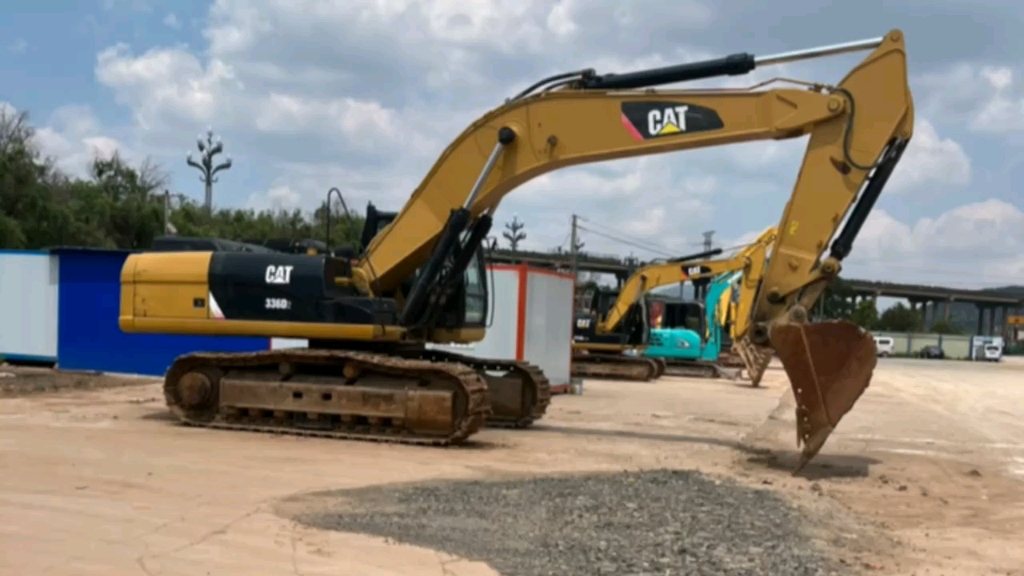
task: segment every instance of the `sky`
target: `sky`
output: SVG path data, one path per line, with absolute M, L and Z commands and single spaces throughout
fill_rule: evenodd
M 688 0 L 459 0 L 216 0 L 212 3 L 147 0 L 34 1 L 0 8 L 0 103 L 31 113 L 40 148 L 68 172 L 84 175 L 91 157 L 118 152 L 131 160 L 154 159 L 169 173 L 171 191 L 203 199 L 199 173 L 185 164 L 186 151 L 196 152 L 196 138 L 211 126 L 234 163 L 214 187 L 215 206 L 313 209 L 333 186 L 340 188 L 349 206 L 362 211 L 369 200 L 383 210 L 399 210 L 449 142 L 478 117 L 545 75 L 589 67 L 601 72 L 622 72 L 744 52 L 760 55 L 879 36 L 899 27 L 906 37 L 916 120 L 914 138 L 844 265 L 844 277 L 972 288 L 1024 283 L 1024 183 L 1024 141 L 1024 4 L 1010 1 L 904 0 L 846 2 L 780 0 L 776 2 Z M 508 194 L 496 214 L 496 229 L 516 216 L 526 224 L 524 249 L 568 248 L 570 215 L 579 214 L 585 251 L 646 259 L 691 253 L 700 249 L 704 231 L 714 230 L 714 245 L 728 248 L 747 242 L 779 219 L 797 175 L 807 139 L 726 146 L 591 164 L 547 173 Z M 746 86 L 778 76 L 837 83 L 864 53 L 760 69 L 750 74 L 701 85 Z

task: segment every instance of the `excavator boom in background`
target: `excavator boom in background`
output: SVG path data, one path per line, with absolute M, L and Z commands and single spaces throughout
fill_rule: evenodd
M 747 54 L 632 73 L 599 75 L 588 69 L 544 79 L 475 121 L 447 147 L 404 206 L 386 225 L 367 221 L 361 253 L 335 256 L 210 252 L 171 252 L 130 254 L 122 270 L 121 330 L 133 332 L 308 338 L 310 348 L 242 354 L 191 353 L 178 357 L 167 372 L 164 389 L 168 405 L 181 421 L 200 426 L 435 444 L 462 442 L 486 423 L 525 426 L 544 415 L 550 390 L 542 372 L 528 363 L 481 359 L 432 350 L 425 344 L 481 341 L 487 324 L 488 292 L 481 245 L 503 196 L 541 174 L 573 165 L 753 141 L 810 137 L 801 169 L 778 226 L 779 236 L 752 310 L 751 341 L 775 348 L 789 375 L 799 404 L 799 436 L 810 459 L 868 384 L 875 360 L 873 340 L 851 324 L 807 324 L 806 309 L 835 275 L 912 133 L 913 112 L 902 32 L 895 30 L 880 38 L 762 57 Z M 835 86 L 805 83 L 737 89 L 655 91 L 654 86 L 745 73 L 766 65 L 862 50 L 872 51 Z M 820 258 L 845 219 L 845 224 L 824 260 Z
M 739 251 L 732 258 L 708 262 L 702 265 L 705 275 L 715 276 L 702 301 L 666 304 L 666 315 L 676 316 L 675 321 L 654 327 L 650 330 L 650 344 L 644 351 L 645 357 L 666 362 L 666 372 L 676 375 L 700 377 L 720 377 L 725 375 L 719 363 L 723 337 L 724 315 L 719 312 L 723 297 L 730 290 L 733 284 L 742 278 L 760 279 L 765 269 L 767 251 L 777 241 L 778 233 L 776 227 L 769 227 L 756 240 Z M 693 330 L 686 326 L 686 317 L 697 321 L 698 326 Z
M 665 362 L 637 355 L 646 345 L 649 329 L 649 322 L 645 296 L 648 291 L 670 284 L 691 280 L 699 281 L 706 276 L 700 273 L 700 259 L 720 254 L 723 250 L 717 249 L 674 259 L 667 263 L 652 264 L 643 267 L 632 274 L 620 289 L 597 288 L 584 294 L 586 305 L 574 313 L 571 374 L 576 377 L 610 378 L 643 381 L 660 378 L 666 368 Z
M 764 253 L 776 239 L 776 228 L 770 227 L 754 241 L 729 258 L 713 260 L 708 258 L 721 254 L 723 250 L 717 249 L 644 266 L 632 274 L 617 292 L 597 290 L 591 310 L 577 312 L 574 323 L 572 376 L 648 380 L 660 377 L 667 369 L 671 356 L 629 355 L 624 352 L 643 353 L 647 347 L 651 328 L 644 296 L 651 291 L 664 286 L 692 281 L 696 284 L 729 272 L 742 270 L 759 278 L 764 266 Z M 614 302 L 609 302 L 606 311 L 603 301 L 614 293 Z M 752 270 L 755 259 L 759 270 Z

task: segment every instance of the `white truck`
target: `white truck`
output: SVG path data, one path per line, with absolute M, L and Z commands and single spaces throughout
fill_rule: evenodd
M 971 344 L 971 359 L 977 361 L 988 361 L 999 362 L 1002 358 L 1004 347 L 1004 341 L 1002 336 L 973 336 Z
M 876 355 L 883 357 L 888 357 L 893 353 L 894 347 L 894 340 L 892 337 L 884 336 L 873 336 L 876 347 Z

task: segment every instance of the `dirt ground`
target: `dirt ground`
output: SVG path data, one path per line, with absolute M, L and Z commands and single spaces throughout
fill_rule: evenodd
M 678 468 L 732 476 L 752 485 L 779 490 L 804 508 L 835 520 L 820 533 L 842 561 L 875 574 L 1024 574 L 1024 417 L 1024 364 L 1009 360 L 995 364 L 881 359 L 871 386 L 801 477 L 789 473 L 796 456 L 791 396 L 782 370 L 770 369 L 760 390 L 726 381 L 667 378 L 649 384 L 588 381 L 582 396 L 558 396 L 537 429 L 521 431 L 484 430 L 470 448 L 438 449 L 192 429 L 168 420 L 158 383 L 120 380 L 128 386 L 31 386 L 36 392 L 17 396 L 11 383 L 22 375 L 0 377 L 5 392 L 0 400 L 0 537 L 2 574 L 148 575 L 316 574 L 472 576 L 497 574 L 486 565 L 365 536 L 317 530 L 289 520 L 280 502 L 315 492 L 421 480 L 498 478 L 543 473 Z

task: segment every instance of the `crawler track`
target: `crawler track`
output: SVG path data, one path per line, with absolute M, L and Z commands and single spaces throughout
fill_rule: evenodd
M 722 349 L 719 357 L 718 364 L 721 366 L 731 368 L 744 368 L 746 366 L 742 357 L 735 348 L 731 348 L 727 349 Z
M 183 423 L 203 427 L 426 445 L 446 445 L 462 442 L 483 427 L 490 411 L 485 380 L 474 368 L 454 363 L 430 361 L 363 352 L 295 349 L 250 353 L 192 353 L 177 358 L 165 377 L 164 393 L 168 407 Z
M 572 365 L 571 372 L 572 376 L 643 381 L 647 381 L 658 378 L 665 373 L 665 364 L 657 360 L 639 356 L 627 356 L 622 354 L 602 353 L 590 353 L 586 354 L 575 354 L 572 359 Z
M 666 374 L 673 376 L 678 376 L 698 378 L 717 378 L 730 377 L 717 365 L 712 363 L 669 359 L 667 362 Z
M 491 414 L 487 417 L 486 426 L 501 428 L 526 428 L 543 417 L 551 400 L 550 382 L 539 367 L 524 361 L 496 359 L 484 359 L 443 350 L 431 349 L 421 349 L 401 353 L 402 357 L 419 359 L 434 362 L 461 363 L 473 369 L 485 379 L 488 392 L 488 401 L 491 407 Z M 501 376 L 494 376 L 486 372 L 500 372 Z

